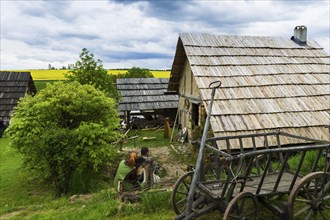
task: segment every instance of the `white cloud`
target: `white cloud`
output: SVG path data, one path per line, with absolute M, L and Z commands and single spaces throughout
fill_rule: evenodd
M 278 36 L 290 38 L 296 25 L 305 24 L 308 28 L 308 37 L 315 40 L 329 52 L 329 1 L 234 1 L 192 1 L 188 3 L 184 1 L 165 2 L 161 1 L 23 1 L 1 1 L 1 69 L 22 69 L 47 68 L 50 62 L 53 66 L 60 67 L 76 61 L 82 48 L 88 48 L 96 57 L 102 60 L 106 68 L 128 68 L 134 66 L 149 68 L 171 68 L 178 36 L 181 32 L 199 32 L 223 34 L 258 35 Z

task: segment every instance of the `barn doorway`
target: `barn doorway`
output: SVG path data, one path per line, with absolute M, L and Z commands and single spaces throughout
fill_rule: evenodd
M 192 103 L 192 127 L 197 126 L 199 126 L 199 105 L 197 104 Z

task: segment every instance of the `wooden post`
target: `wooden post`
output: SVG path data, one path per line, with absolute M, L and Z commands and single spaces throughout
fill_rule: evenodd
M 130 127 L 130 111 L 126 111 L 126 118 L 127 128 L 125 129 L 129 129 Z
M 164 137 L 165 138 L 169 138 L 170 132 L 171 134 L 170 129 L 170 119 L 171 118 L 167 117 L 165 119 Z
M 172 132 L 171 134 L 170 143 L 172 143 L 174 133 L 177 121 L 178 116 L 179 108 L 178 108 L 175 119 Z

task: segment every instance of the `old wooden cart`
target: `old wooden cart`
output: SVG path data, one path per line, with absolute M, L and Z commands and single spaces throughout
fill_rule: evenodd
M 172 195 L 172 206 L 176 214 L 176 219 L 194 219 L 202 215 L 219 210 L 223 219 L 263 219 L 258 216 L 260 203 L 281 219 L 330 219 L 330 143 L 303 137 L 279 131 L 274 132 L 215 138 L 206 139 L 206 134 L 208 127 L 209 115 L 205 125 L 199 153 L 194 171 L 189 172 L 180 177 L 175 184 Z M 281 138 L 290 138 L 294 140 L 300 144 L 281 145 Z M 211 170 L 210 164 L 204 165 L 206 152 L 211 152 L 213 156 Z M 232 143 L 238 143 L 240 147 L 238 151 L 231 150 Z M 248 139 L 252 146 L 248 149 L 243 145 Z M 256 147 L 256 142 L 263 143 L 263 148 Z M 217 86 L 212 86 L 212 98 Z M 270 146 L 268 143 L 276 141 L 275 145 Z M 213 106 L 211 101 L 209 112 Z

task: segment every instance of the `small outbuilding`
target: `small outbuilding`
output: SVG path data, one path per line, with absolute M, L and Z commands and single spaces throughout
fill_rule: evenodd
M 290 38 L 259 36 L 216 35 L 210 34 L 194 34 L 184 33 L 179 35 L 169 83 L 168 90 L 176 92 L 179 96 L 179 123 L 188 129 L 188 137 L 192 138 L 196 130 L 204 125 L 208 107 L 211 97 L 210 83 L 219 80 L 223 83 L 216 92 L 211 114 L 210 125 L 214 137 L 239 135 L 268 132 L 279 130 L 302 136 L 329 141 L 330 107 L 330 56 L 314 41 L 307 38 L 307 27 L 299 26 L 294 29 L 294 36 Z M 251 143 L 243 143 L 246 148 L 252 147 Z M 284 140 L 280 143 L 292 143 L 292 140 Z
M 163 124 L 166 117 L 169 117 L 171 122 L 174 123 L 178 105 L 178 95 L 167 91 L 169 78 L 123 78 L 121 79 L 117 79 L 117 89 L 120 95 L 119 106 L 119 112 L 125 119 L 129 126 L 134 124 L 139 127 L 152 126 L 158 123 Z
M 0 74 L 0 119 L 4 124 L 8 124 L 10 120 L 11 115 L 18 102 L 20 98 L 26 95 L 34 95 L 37 91 L 33 80 L 30 72 L 13 72 L 1 71 Z

